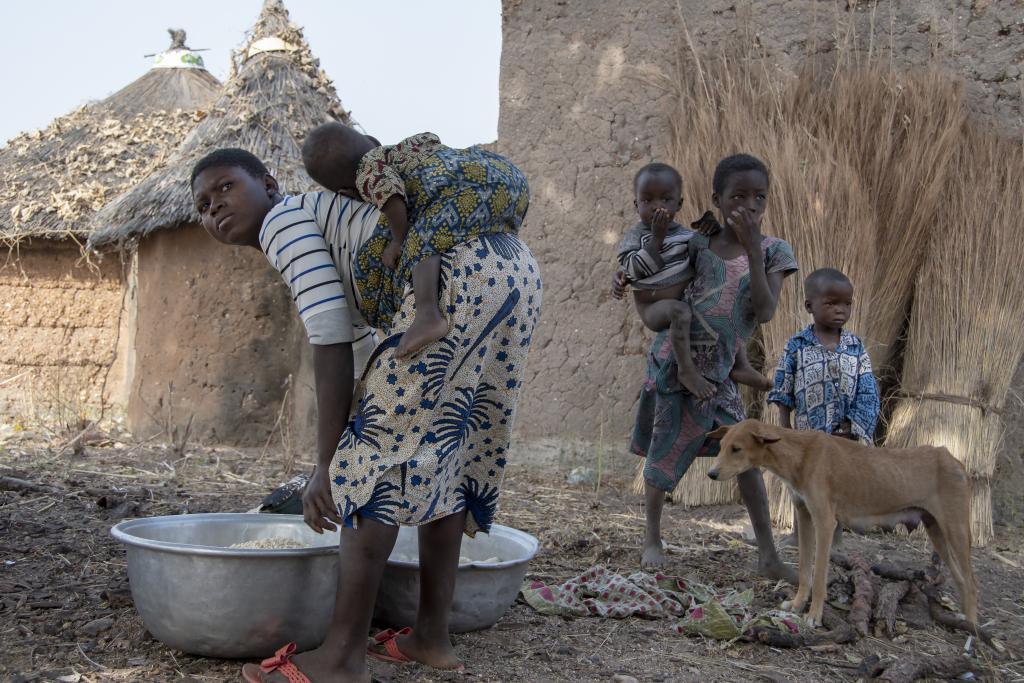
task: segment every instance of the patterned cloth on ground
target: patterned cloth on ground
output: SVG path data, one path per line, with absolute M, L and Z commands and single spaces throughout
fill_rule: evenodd
M 393 271 L 382 265 L 381 256 L 390 239 L 386 218 L 382 217 L 379 230 L 359 251 L 355 276 L 360 293 L 362 313 L 374 328 L 388 331 L 401 305 L 414 266 L 425 257 L 450 251 L 454 246 L 484 235 L 517 232 L 529 206 L 529 188 L 525 177 L 517 167 L 501 156 L 479 148 L 455 149 L 444 146 L 434 133 L 424 133 L 404 140 L 398 145 L 374 148 L 361 160 L 357 186 L 363 198 L 381 207 L 395 194 L 405 198 L 409 228 L 397 268 Z
M 363 380 L 363 395 L 354 416 L 340 440 L 330 469 L 334 502 L 348 527 L 359 517 L 390 524 L 420 525 L 468 508 L 466 532 L 488 531 L 495 513 L 514 416 L 532 335 L 541 311 L 541 280 L 538 266 L 527 246 L 515 234 L 498 234 L 478 238 L 442 255 L 440 304 L 446 308 L 450 332 L 411 359 L 396 360 L 393 350 L 414 316 L 414 296 L 407 297 L 396 321 L 395 333 L 383 341 L 371 355 Z
M 733 589 L 720 591 L 713 586 L 690 579 L 640 572 L 625 577 L 598 565 L 578 576 L 558 584 L 550 586 L 538 581 L 527 581 L 521 589 L 522 598 L 540 614 L 568 617 L 594 616 L 612 618 L 639 617 L 653 619 L 679 618 L 672 628 L 676 633 L 684 635 L 699 635 L 721 640 L 731 640 L 739 637 L 756 626 L 772 626 L 789 633 L 799 633 L 810 629 L 805 621 L 794 614 L 778 610 L 755 612 L 752 608 L 753 594 L 750 589 L 740 592 Z

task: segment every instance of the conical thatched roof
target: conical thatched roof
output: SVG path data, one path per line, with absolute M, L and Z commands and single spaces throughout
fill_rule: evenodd
M 314 186 L 301 165 L 301 143 L 306 133 L 315 126 L 330 120 L 349 122 L 348 114 L 342 108 L 332 84 L 313 56 L 300 29 L 289 20 L 287 11 L 280 0 L 266 0 L 260 16 L 247 41 L 235 56 L 232 75 L 209 116 L 190 133 L 181 145 L 158 170 L 97 213 L 93 221 L 96 229 L 88 241 L 91 248 L 120 245 L 156 231 L 199 221 L 193 207 L 189 185 L 191 167 L 206 153 L 221 147 L 239 147 L 250 151 L 265 162 L 283 187 L 290 192 L 306 191 Z
M 82 107 L 53 121 L 47 128 L 16 136 L 0 152 L 0 241 L 12 242 L 29 237 L 57 239 L 87 237 L 92 214 L 155 169 L 206 114 L 206 110 L 220 91 L 220 83 L 202 67 L 202 59 L 185 47 L 160 54 L 154 67 L 131 84 L 103 100 Z

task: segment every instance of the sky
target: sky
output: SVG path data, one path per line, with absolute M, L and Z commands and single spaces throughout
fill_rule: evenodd
M 343 105 L 367 131 L 386 144 L 423 131 L 436 132 L 445 143 L 458 148 L 497 139 L 499 65 L 501 46 L 500 0 L 283 0 L 293 22 L 303 28 L 308 43 L 335 85 Z M 222 82 L 228 77 L 230 51 L 239 47 L 259 14 L 263 0 L 0 0 L 7 30 L 0 44 L 0 63 L 7 65 L 0 80 L 11 97 L 0 110 L 0 145 L 21 132 L 44 128 L 54 119 L 83 104 L 106 97 L 145 73 L 153 60 L 143 56 L 162 51 L 171 43 L 166 28 L 185 28 L 190 48 L 208 48 L 201 55 L 209 71 Z

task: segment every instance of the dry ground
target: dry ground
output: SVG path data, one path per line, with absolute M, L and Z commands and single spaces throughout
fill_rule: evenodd
M 0 475 L 63 487 L 62 493 L 0 491 L 0 649 L 0 678 L 10 681 L 238 681 L 239 663 L 193 657 L 164 647 L 148 635 L 131 605 L 123 550 L 109 537 L 108 528 L 125 516 L 245 510 L 254 506 L 272 485 L 285 479 L 286 467 L 274 454 L 251 450 L 193 447 L 182 456 L 157 445 L 99 442 L 76 455 L 54 449 L 44 439 L 9 434 L 0 445 Z M 617 672 L 645 681 L 856 681 L 853 666 L 867 654 L 903 658 L 913 653 L 954 654 L 964 646 L 965 636 L 934 627 L 910 631 L 893 641 L 869 637 L 850 645 L 784 651 L 747 643 L 728 644 L 674 635 L 665 621 L 544 618 L 518 602 L 493 629 L 454 637 L 456 649 L 468 664 L 464 674 L 440 673 L 415 666 L 399 667 L 373 663 L 374 676 L 383 681 L 610 681 Z M 570 577 L 599 562 L 625 574 L 636 571 L 644 511 L 622 472 L 595 490 L 565 485 L 565 473 L 541 472 L 518 465 L 508 471 L 498 522 L 526 530 L 540 538 L 542 550 L 530 567 L 529 577 L 552 581 Z M 789 589 L 757 578 L 751 570 L 756 553 L 739 539 L 744 515 L 739 505 L 688 510 L 666 506 L 666 540 L 676 547 L 666 573 L 695 576 L 720 586 L 753 587 L 760 605 L 776 604 Z M 1024 548 L 1019 530 L 1002 530 L 994 547 L 973 553 L 981 589 L 981 617 L 1015 655 L 991 663 L 996 680 L 1024 681 L 1024 613 Z M 875 535 L 848 538 L 846 552 L 924 566 L 930 556 L 923 539 Z M 113 489 L 140 486 L 150 490 L 122 499 Z

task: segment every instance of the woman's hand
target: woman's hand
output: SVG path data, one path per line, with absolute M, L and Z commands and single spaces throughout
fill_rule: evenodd
M 312 530 L 319 534 L 325 530 L 334 532 L 343 522 L 333 501 L 327 468 L 317 467 L 307 485 L 302 497 L 304 521 Z
M 381 258 L 384 265 L 391 270 L 395 270 L 401 257 L 403 244 L 393 237 L 383 251 Z
M 625 296 L 627 282 L 625 273 L 621 270 L 617 270 L 613 276 L 613 279 L 611 293 L 614 298 L 620 300 Z

